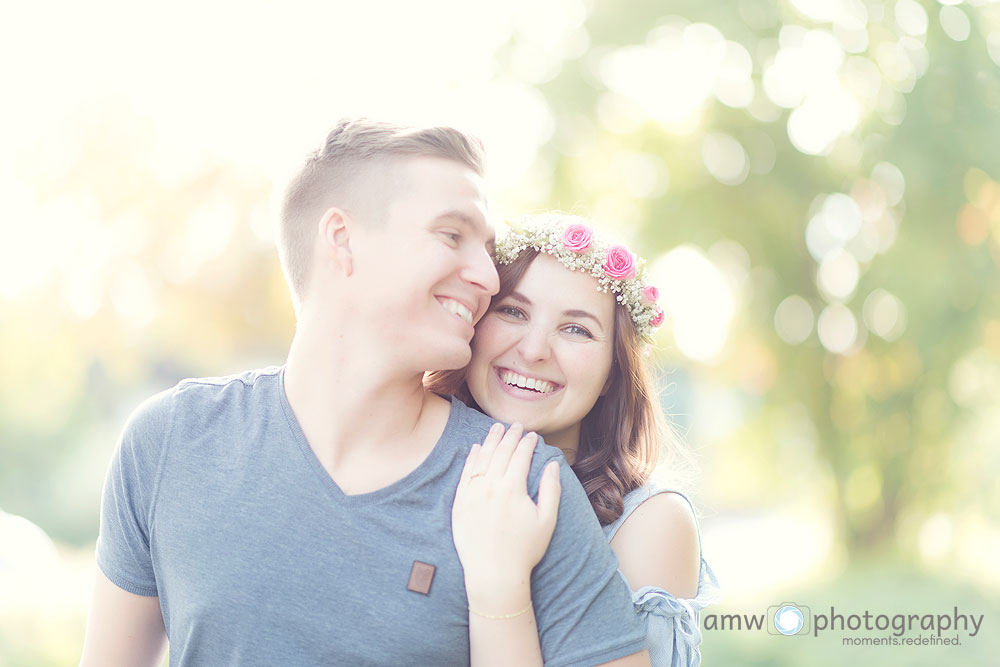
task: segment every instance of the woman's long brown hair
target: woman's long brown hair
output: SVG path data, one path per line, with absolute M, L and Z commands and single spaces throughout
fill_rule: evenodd
M 667 427 L 649 371 L 642 357 L 641 340 L 626 308 L 617 302 L 615 309 L 613 358 L 608 389 L 582 421 L 580 440 L 575 463 L 571 466 L 581 483 L 602 525 L 607 525 L 620 517 L 624 510 L 623 497 L 647 482 L 660 454 L 661 437 L 666 445 L 664 453 L 673 453 L 676 447 L 672 433 Z M 425 387 L 437 393 L 455 396 L 471 407 L 479 409 L 465 382 L 466 369 L 429 372 L 424 379 Z M 510 264 L 497 266 L 501 288 L 491 301 L 490 310 L 512 292 L 539 253 L 528 247 Z

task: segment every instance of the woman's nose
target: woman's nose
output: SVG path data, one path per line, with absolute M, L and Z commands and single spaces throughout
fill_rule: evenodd
M 532 362 L 544 361 L 549 358 L 551 351 L 550 342 L 547 333 L 536 326 L 528 326 L 524 335 L 519 342 L 518 347 L 519 354 L 527 361 Z

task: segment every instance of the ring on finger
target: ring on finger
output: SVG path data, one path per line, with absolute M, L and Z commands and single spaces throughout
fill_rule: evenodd
M 479 477 L 484 477 L 486 473 L 484 472 L 475 472 L 468 477 L 470 481 Z

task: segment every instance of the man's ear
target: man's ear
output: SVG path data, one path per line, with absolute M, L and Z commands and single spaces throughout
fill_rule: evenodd
M 347 277 L 353 273 L 353 262 L 349 224 L 350 218 L 346 212 L 336 207 L 332 207 L 325 212 L 319 221 L 318 236 L 324 245 L 325 255 L 331 258 L 335 266 L 339 267 Z

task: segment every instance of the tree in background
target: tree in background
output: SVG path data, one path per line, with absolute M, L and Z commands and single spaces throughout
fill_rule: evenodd
M 731 3 L 676 2 L 665 17 L 662 2 L 598 2 L 564 49 L 564 61 L 541 73 L 540 89 L 554 117 L 553 133 L 540 158 L 554 173 L 548 205 L 585 209 L 629 231 L 649 255 L 670 251 L 659 269 L 664 288 L 675 337 L 666 344 L 668 361 L 738 393 L 741 427 L 718 440 L 708 483 L 721 506 L 763 497 L 762 503 L 817 502 L 830 505 L 848 552 L 861 555 L 896 545 L 905 558 L 918 552 L 917 543 L 951 531 L 953 520 L 934 513 L 965 512 L 967 520 L 983 522 L 1000 507 L 995 456 L 1000 384 L 1000 151 L 1000 5 L 794 0 L 788 3 L 747 0 Z M 528 56 L 515 41 L 505 55 L 508 68 L 518 74 Z M 728 288 L 696 268 L 706 259 Z

